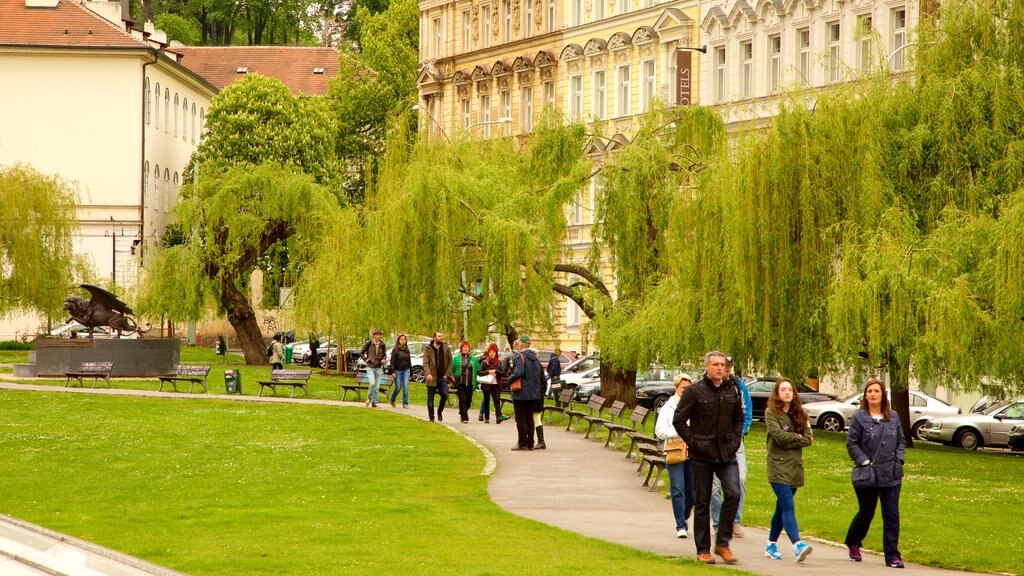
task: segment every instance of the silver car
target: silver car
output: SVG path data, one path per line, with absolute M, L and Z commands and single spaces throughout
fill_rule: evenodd
M 834 401 L 809 403 L 804 405 L 809 417 L 811 425 L 829 431 L 842 431 L 846 429 L 854 413 L 859 409 L 862 393 L 857 393 L 842 400 Z M 934 418 L 956 415 L 962 411 L 958 408 L 950 406 L 940 400 L 918 391 L 910 391 L 910 427 L 912 435 L 915 439 L 921 439 L 920 432 L 925 423 Z
M 971 414 L 953 417 L 937 418 L 929 422 L 920 432 L 924 439 L 969 450 L 974 450 L 983 446 L 998 447 L 1008 447 L 1009 433 L 1014 426 L 1024 424 L 1024 400 L 1012 400 L 998 403 L 992 406 L 983 414 Z

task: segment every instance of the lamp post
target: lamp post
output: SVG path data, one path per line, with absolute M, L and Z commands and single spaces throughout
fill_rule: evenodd
M 430 118 L 430 119 L 437 128 L 441 134 L 445 137 L 446 140 L 449 140 L 448 136 L 444 129 L 433 115 L 427 110 L 423 108 L 417 103 L 412 106 L 410 110 L 421 112 Z
M 487 126 L 497 124 L 506 125 L 510 125 L 513 121 L 511 117 L 505 116 L 492 121 L 485 121 L 469 124 L 465 129 L 467 132 L 478 126 Z M 489 130 L 485 136 L 486 137 L 490 137 Z
M 888 57 L 886 61 L 886 69 L 888 70 L 893 61 L 897 54 L 899 54 L 905 49 L 912 46 L 915 46 L 919 43 L 915 41 L 907 43 L 895 49 Z M 930 41 L 929 42 L 925 42 L 925 44 L 934 44 L 934 42 Z M 902 71 L 903 67 L 901 64 L 900 70 Z

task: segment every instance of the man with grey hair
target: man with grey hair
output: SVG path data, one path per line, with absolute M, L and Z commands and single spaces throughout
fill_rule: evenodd
M 736 455 L 742 439 L 744 413 L 734 380 L 727 377 L 726 354 L 716 350 L 705 355 L 705 375 L 684 391 L 673 418 L 673 425 L 687 445 L 694 474 L 695 497 L 693 533 L 698 560 L 709 565 L 716 562 L 711 553 L 710 530 L 710 505 L 713 479 L 717 476 L 723 487 L 724 498 L 714 551 L 726 564 L 734 564 L 738 562 L 729 547 L 740 495 L 739 472 Z

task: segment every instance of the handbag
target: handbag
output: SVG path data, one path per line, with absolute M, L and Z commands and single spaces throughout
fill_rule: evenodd
M 875 465 L 876 458 L 881 446 L 881 440 L 872 458 L 870 464 L 861 466 L 855 463 L 851 476 L 853 487 L 860 488 L 877 487 L 878 483 Z
M 522 377 L 510 383 L 510 391 L 513 393 L 519 393 L 522 389 Z M 520 353 L 518 355 L 521 361 L 524 365 L 524 378 L 525 376 L 525 363 L 526 361 L 524 355 Z
M 666 463 L 671 465 L 685 462 L 688 457 L 688 449 L 686 444 L 682 439 L 666 440 L 665 445 Z

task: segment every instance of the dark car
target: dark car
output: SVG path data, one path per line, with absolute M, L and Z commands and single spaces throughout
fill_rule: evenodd
M 765 378 L 751 382 L 747 380 L 747 387 L 751 397 L 753 420 L 764 420 L 767 403 L 770 393 L 775 384 L 775 378 Z M 834 395 L 815 391 L 801 382 L 794 383 L 802 404 L 807 404 L 813 402 L 833 401 L 838 398 Z
M 1024 425 L 1016 425 L 1009 430 L 1008 437 L 1008 446 L 1011 450 L 1018 451 L 1024 451 Z

